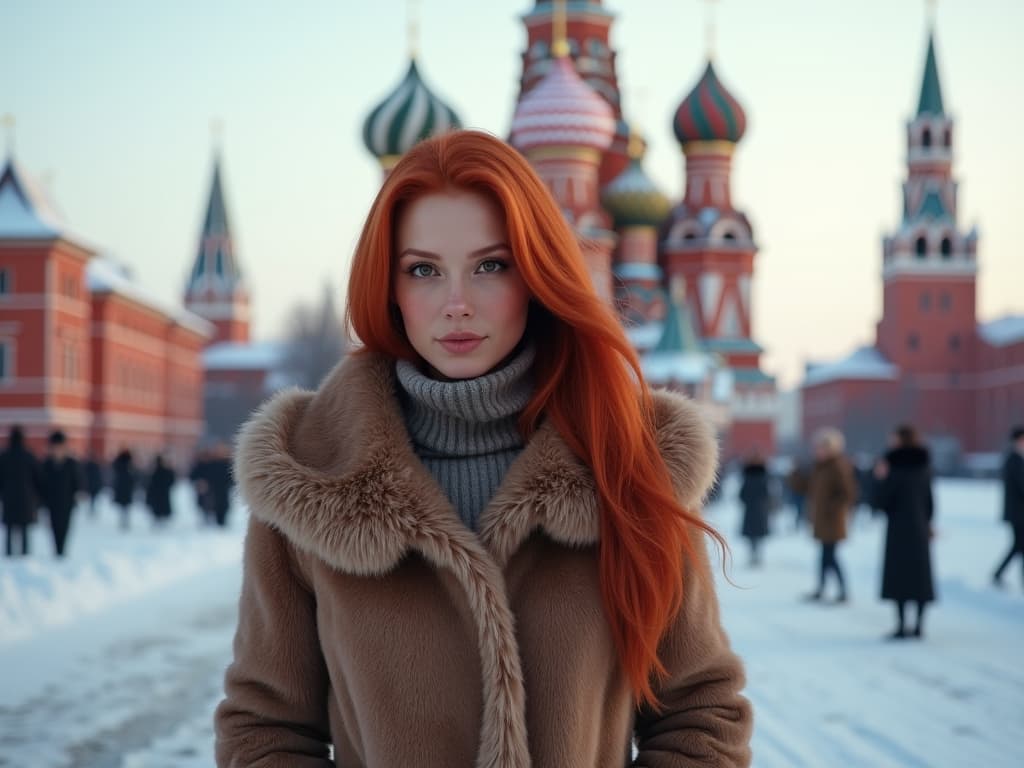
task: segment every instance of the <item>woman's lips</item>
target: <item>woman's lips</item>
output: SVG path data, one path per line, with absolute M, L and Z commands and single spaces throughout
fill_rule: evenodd
M 465 337 L 457 338 L 442 338 L 439 341 L 446 351 L 453 354 L 466 354 L 472 352 L 481 344 L 484 339 L 483 337 Z

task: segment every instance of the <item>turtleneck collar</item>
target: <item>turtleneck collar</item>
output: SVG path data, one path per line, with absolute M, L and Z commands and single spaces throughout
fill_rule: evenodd
M 473 456 L 522 447 L 523 442 L 517 426 L 518 415 L 528 403 L 533 392 L 532 369 L 535 353 L 533 345 L 526 345 L 519 354 L 503 367 L 477 378 L 452 381 L 440 381 L 424 375 L 411 363 L 399 360 L 396 364 L 396 376 L 402 391 L 401 401 L 407 427 L 418 454 L 445 457 Z

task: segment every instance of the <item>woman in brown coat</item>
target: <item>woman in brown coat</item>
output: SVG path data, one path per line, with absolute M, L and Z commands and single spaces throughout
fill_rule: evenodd
M 419 144 L 403 156 L 382 186 L 357 247 L 349 287 L 349 319 L 363 345 L 330 374 L 316 393 L 285 391 L 266 405 L 242 431 L 234 465 L 240 489 L 251 511 L 238 629 L 216 721 L 219 766 L 455 767 L 748 766 L 751 723 L 742 667 L 721 626 L 699 507 L 716 471 L 715 437 L 701 413 L 683 396 L 652 393 L 640 382 L 638 361 L 614 316 L 594 291 L 573 234 L 544 185 L 518 153 L 491 136 L 460 130 Z
M 821 543 L 821 553 L 818 584 L 817 589 L 806 598 L 811 601 L 819 601 L 823 598 L 827 573 L 833 572 L 839 587 L 835 603 L 845 603 L 848 598 L 845 579 L 836 555 L 836 547 L 847 537 L 847 520 L 851 507 L 857 496 L 857 486 L 852 466 L 843 454 L 845 442 L 842 433 L 834 429 L 824 429 L 817 434 L 815 440 L 815 462 L 809 481 L 807 504 L 814 538 Z

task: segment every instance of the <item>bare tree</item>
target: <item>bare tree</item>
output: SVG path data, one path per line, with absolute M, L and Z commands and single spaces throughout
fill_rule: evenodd
M 322 298 L 318 306 L 299 304 L 292 310 L 281 371 L 298 386 L 309 389 L 315 389 L 323 378 L 346 353 L 346 342 L 343 324 L 335 308 L 334 289 L 325 281 Z

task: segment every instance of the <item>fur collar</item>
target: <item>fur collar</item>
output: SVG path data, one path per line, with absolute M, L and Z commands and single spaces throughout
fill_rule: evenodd
M 278 394 L 259 410 L 240 432 L 234 470 L 241 491 L 256 516 L 280 529 L 294 544 L 344 571 L 363 575 L 387 573 L 417 540 L 449 533 L 462 527 L 446 496 L 414 455 L 395 395 L 393 361 L 367 354 L 354 354 L 337 366 L 315 394 L 292 389 Z M 598 509 L 590 471 L 574 456 L 552 426 L 544 422 L 511 467 L 498 491 L 481 516 L 480 540 L 500 564 L 505 562 L 538 526 L 560 543 L 578 546 L 595 544 L 599 537 Z M 655 392 L 659 444 L 682 502 L 696 510 L 713 480 L 717 465 L 717 447 L 712 429 L 696 407 L 684 397 L 666 392 Z
M 413 452 L 396 397 L 393 361 L 367 354 L 357 354 L 340 363 L 316 393 L 287 390 L 269 401 L 240 431 L 234 474 L 253 515 L 280 530 L 298 549 L 312 554 L 340 570 L 357 575 L 382 575 L 396 566 L 408 549 L 415 549 L 435 566 L 450 570 L 465 591 L 477 630 L 483 677 L 483 722 L 476 768 L 530 768 L 521 662 L 501 568 L 534 530 L 541 528 L 556 541 L 575 546 L 595 545 L 599 537 L 599 515 L 591 475 L 548 423 L 541 426 L 510 468 L 499 489 L 482 514 L 479 537 L 466 529 L 444 494 Z M 713 480 L 718 458 L 713 431 L 695 407 L 681 396 L 659 393 L 655 397 L 659 444 L 681 502 L 695 510 Z

